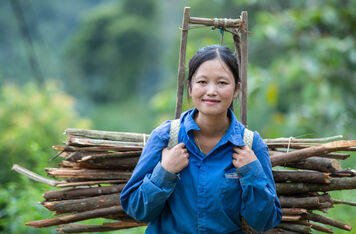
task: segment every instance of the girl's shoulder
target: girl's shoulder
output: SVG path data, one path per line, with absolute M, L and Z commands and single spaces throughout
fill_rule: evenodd
M 169 134 L 172 120 L 166 120 L 158 126 L 151 132 L 150 137 L 151 138 L 158 138 L 163 141 L 168 143 L 170 137 Z

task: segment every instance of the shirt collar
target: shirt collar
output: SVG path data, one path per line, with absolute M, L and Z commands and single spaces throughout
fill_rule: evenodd
M 227 131 L 221 140 L 221 143 L 226 143 L 224 142 L 230 141 L 233 145 L 238 146 L 242 146 L 246 144 L 243 142 L 242 133 L 243 129 L 244 131 L 244 126 L 238 121 L 235 115 L 231 109 L 229 107 L 228 111 L 228 115 L 231 121 L 230 125 Z M 194 115 L 198 110 L 195 108 L 192 109 L 187 111 L 181 114 L 181 122 L 183 122 L 184 130 L 187 135 L 191 134 L 192 129 L 193 130 L 200 130 L 199 126 L 196 123 L 193 118 Z

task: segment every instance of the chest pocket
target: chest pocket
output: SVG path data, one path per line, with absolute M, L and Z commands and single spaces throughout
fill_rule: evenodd
M 242 192 L 240 182 L 240 177 L 239 179 L 235 166 L 224 171 L 222 183 L 220 189 L 220 201 L 223 208 L 226 214 L 236 223 L 240 222 L 239 216 L 240 206 L 241 206 Z M 253 138 L 254 134 L 251 130 L 245 128 L 243 140 L 246 146 L 252 149 Z
M 242 192 L 239 179 L 237 174 L 236 171 L 236 167 L 235 169 L 234 167 L 229 169 L 224 172 L 224 177 L 221 184 L 219 192 L 219 199 L 223 209 L 228 216 L 236 223 L 238 222 L 241 202 L 241 196 Z

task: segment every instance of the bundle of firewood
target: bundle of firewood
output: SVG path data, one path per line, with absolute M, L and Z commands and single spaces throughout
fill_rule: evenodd
M 62 180 L 47 179 L 14 164 L 13 169 L 33 179 L 62 189 L 47 192 L 42 196 L 46 199 L 41 204 L 55 213 L 56 217 L 49 219 L 29 222 L 25 224 L 38 228 L 60 225 L 56 231 L 68 233 L 108 231 L 147 225 L 144 223 L 138 222 L 126 215 L 120 205 L 120 193 L 131 175 L 149 135 L 141 134 L 75 129 L 67 129 L 64 133 L 68 136 L 66 146 L 53 146 L 55 150 L 60 151 L 55 155 L 63 158 L 59 168 L 45 168 L 48 175 Z M 269 233 L 311 233 L 311 229 L 333 234 L 330 226 L 350 231 L 352 227 L 340 221 L 332 219 L 317 213 L 326 212 L 336 204 L 356 205 L 355 203 L 335 200 L 326 192 L 334 190 L 356 189 L 356 171 L 349 169 L 342 169 L 339 160 L 346 160 L 350 155 L 346 153 L 341 153 L 336 151 L 356 151 L 356 140 L 337 140 L 340 136 L 326 138 L 312 139 L 280 138 L 276 139 L 264 139 L 270 150 L 270 155 L 278 196 L 282 206 L 283 217 L 281 223 Z M 108 221 L 98 225 L 71 224 L 79 221 L 105 217 Z

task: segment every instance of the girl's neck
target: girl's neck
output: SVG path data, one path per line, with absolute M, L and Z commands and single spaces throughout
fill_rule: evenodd
M 230 123 L 230 119 L 228 118 L 227 113 L 223 115 L 215 116 L 204 115 L 199 112 L 197 112 L 194 118 L 195 121 L 199 127 L 200 128 L 199 135 L 201 134 L 207 137 L 210 137 L 223 136 L 229 127 Z

